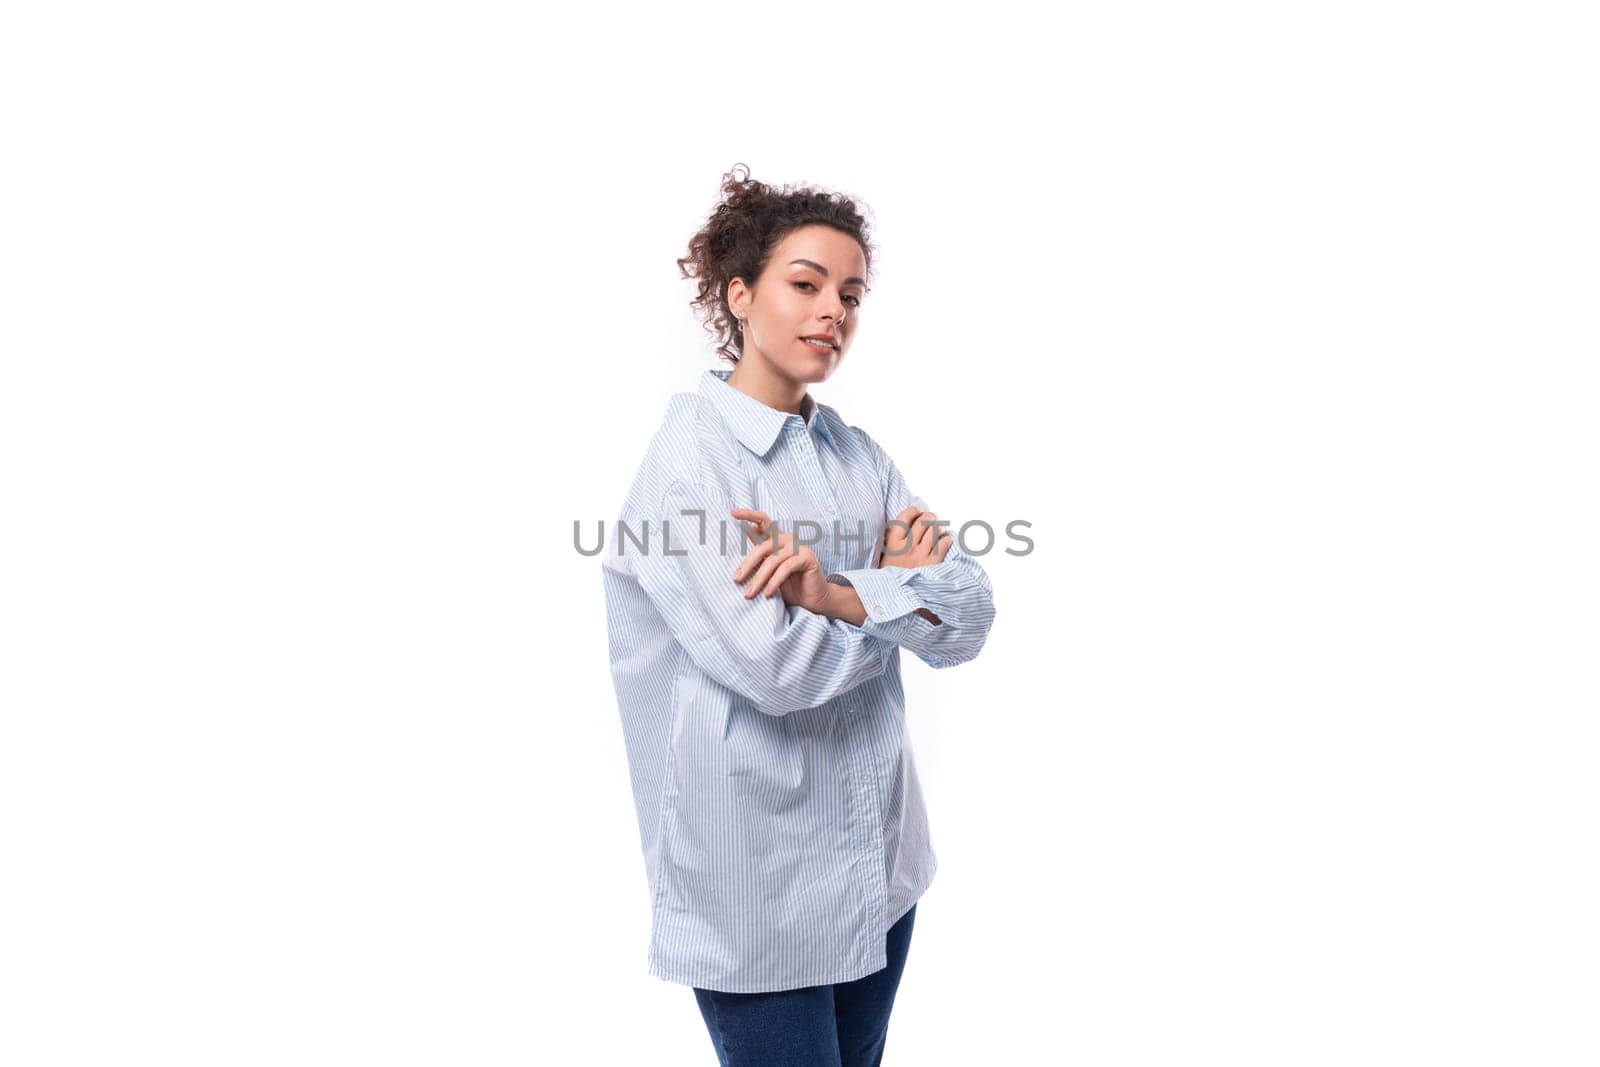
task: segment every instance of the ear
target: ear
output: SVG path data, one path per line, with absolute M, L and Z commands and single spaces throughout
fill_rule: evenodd
M 730 308 L 738 318 L 742 318 L 747 314 L 749 304 L 753 298 L 749 287 L 741 276 L 736 276 L 729 281 L 727 288 L 727 300 Z

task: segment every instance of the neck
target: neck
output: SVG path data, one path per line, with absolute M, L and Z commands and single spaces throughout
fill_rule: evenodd
M 792 414 L 801 414 L 802 403 L 806 395 L 806 385 L 784 377 L 753 352 L 742 356 L 727 380 L 729 384 L 769 407 Z

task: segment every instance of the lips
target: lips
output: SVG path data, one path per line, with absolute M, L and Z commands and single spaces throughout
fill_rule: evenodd
M 829 345 L 836 350 L 839 348 L 839 340 L 831 335 L 820 334 L 818 335 L 808 335 L 801 338 L 802 340 L 823 342 Z

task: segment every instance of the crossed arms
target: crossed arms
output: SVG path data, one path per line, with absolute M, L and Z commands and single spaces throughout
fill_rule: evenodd
M 896 648 L 907 648 L 935 669 L 955 666 L 973 659 L 982 648 L 995 616 L 990 582 L 981 565 L 942 534 L 924 500 L 908 492 L 896 468 L 874 443 L 887 504 L 900 522 L 907 513 L 931 517 L 903 533 L 891 522 L 881 565 L 824 575 L 815 557 L 778 537 L 765 537 L 736 563 L 713 545 L 688 545 L 676 553 L 655 552 L 634 556 L 634 574 L 678 641 L 700 668 L 771 715 L 817 707 L 884 673 Z M 758 516 L 762 513 L 727 506 L 726 500 L 685 479 L 676 479 L 663 490 L 654 515 L 670 520 L 680 514 Z M 889 554 L 899 536 L 903 552 Z

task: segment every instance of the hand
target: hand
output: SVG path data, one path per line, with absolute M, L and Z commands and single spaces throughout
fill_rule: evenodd
M 948 531 L 932 525 L 937 516 L 935 512 L 921 510 L 915 506 L 908 506 L 895 517 L 898 522 L 905 524 L 906 530 L 892 523 L 886 528 L 884 536 L 884 550 L 880 563 L 881 567 L 894 566 L 912 568 L 942 562 L 953 540 Z
M 837 587 L 828 583 L 819 559 L 809 545 L 797 545 L 793 533 L 778 531 L 774 542 L 770 518 L 763 512 L 753 509 L 732 509 L 730 513 L 736 518 L 754 523 L 754 533 L 745 527 L 747 535 L 758 542 L 733 570 L 734 582 L 747 582 L 744 594 L 749 599 L 759 594 L 771 596 L 780 592 L 785 602 L 823 615 Z

